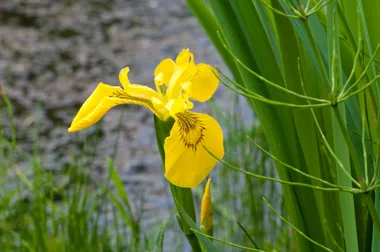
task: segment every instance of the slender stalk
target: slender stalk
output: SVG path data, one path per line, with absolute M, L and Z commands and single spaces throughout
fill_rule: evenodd
M 206 148 L 208 147 L 203 146 L 206 150 L 207 152 L 224 165 L 228 167 L 229 168 L 242 173 L 248 176 L 254 177 L 254 178 L 266 180 L 280 183 L 285 185 L 298 186 L 310 188 L 318 190 L 325 191 L 346 192 L 354 194 L 362 193 L 362 190 L 354 188 L 332 188 L 316 186 L 310 184 L 298 182 L 293 182 L 289 181 L 261 175 L 246 171 L 235 166 L 230 164 L 214 155 L 211 151 Z
M 318 4 L 318 7 L 314 6 L 311 10 L 306 13 L 307 16 L 309 16 L 317 12 L 324 7 L 329 4 L 332 0 L 326 1 L 326 2 L 322 4 L 322 2 L 325 0 L 321 0 Z
M 238 248 L 243 249 L 246 251 L 254 251 L 259 252 L 263 252 L 265 251 L 261 250 L 244 246 L 233 243 L 223 240 L 219 239 L 209 235 L 203 233 L 196 230 L 192 228 L 189 230 L 191 230 L 196 233 L 200 235 L 204 236 L 212 240 L 218 241 L 218 242 L 226 244 L 231 246 L 234 247 Z
M 366 105 L 365 96 L 363 93 L 360 95 L 361 105 L 362 124 L 362 140 L 361 138 L 362 144 L 363 153 L 364 163 L 364 168 L 365 180 L 367 185 L 369 184 L 368 169 L 367 153 L 365 137 L 366 131 L 366 117 L 367 119 L 366 110 Z
M 323 103 L 329 102 L 328 100 L 324 99 L 317 98 L 299 94 L 284 87 L 269 80 L 258 74 L 246 65 L 239 59 L 237 57 L 227 46 L 225 43 L 224 45 L 226 49 L 235 60 L 238 64 L 239 64 L 250 73 L 265 83 L 269 85 L 287 93 L 303 99 L 315 101 Z M 227 76 L 218 68 L 217 67 L 218 72 L 224 77 L 246 92 L 253 94 L 255 94 L 255 93 L 247 89 L 242 85 L 238 83 L 233 81 Z
M 319 51 L 318 46 L 314 38 L 312 31 L 310 27 L 309 21 L 305 21 L 304 23 L 303 21 L 304 26 L 312 46 L 312 49 L 316 58 L 318 66 L 320 70 L 322 76 L 323 83 L 329 83 L 329 79 L 325 70 L 326 69 L 322 59 L 321 55 Z
M 339 88 L 340 81 L 337 76 L 340 76 L 340 72 L 337 65 L 339 62 L 338 56 L 339 50 L 338 46 L 336 45 L 337 41 L 336 15 L 336 3 L 335 0 L 332 9 L 332 36 L 331 65 L 330 64 L 331 71 L 330 69 L 331 80 L 331 84 L 332 86 L 331 91 L 335 98 L 335 91 L 337 85 Z M 331 17 L 331 15 L 328 16 Z
M 252 95 L 247 94 L 235 88 L 230 85 L 225 81 L 221 79 L 220 80 L 223 85 L 224 85 L 231 90 L 246 97 L 273 105 L 294 108 L 300 108 L 306 109 L 311 108 L 326 107 L 331 105 L 331 102 L 329 101 L 325 103 L 313 104 L 300 104 L 302 105 L 297 104 L 282 102 L 277 101 L 266 98 L 258 94 Z
M 334 143 L 337 154 L 344 164 L 345 164 L 346 172 L 352 174 L 351 167 L 352 165 L 350 161 L 351 159 L 355 169 L 360 171 L 360 167 L 358 165 L 357 156 L 352 147 L 352 143 L 346 129 L 346 124 L 339 110 L 346 111 L 345 104 L 339 104 L 333 108 L 336 116 L 333 116 Z M 352 195 L 339 194 L 341 210 L 346 250 L 351 252 L 355 252 L 359 251 L 358 227 L 362 221 L 355 213 L 355 201 Z M 338 178 L 339 184 L 349 185 L 350 181 L 345 178 L 341 172 L 338 172 Z M 361 172 L 356 174 L 359 178 L 360 186 L 363 190 L 367 189 L 367 185 L 360 176 Z
M 358 13 L 360 14 L 358 18 L 361 18 L 362 23 L 367 47 L 368 53 L 371 57 L 376 55 L 376 53 L 373 53 L 371 46 L 370 38 L 369 36 L 369 32 L 367 28 L 367 25 L 363 7 L 362 0 L 359 0 L 357 1 L 358 5 Z M 376 76 L 376 71 L 375 66 L 373 62 L 371 62 L 372 72 L 373 76 Z M 378 86 L 376 86 L 377 92 L 380 93 L 379 91 L 380 91 Z
M 354 96 L 359 93 L 363 91 L 373 84 L 374 84 L 376 80 L 380 78 L 380 75 L 377 76 L 368 83 L 367 84 L 348 95 L 347 94 L 343 95 L 343 97 L 337 99 L 337 101 L 338 103 L 349 99 L 353 96 Z
M 275 13 L 282 16 L 289 18 L 299 19 L 302 17 L 295 15 L 290 15 L 282 12 L 274 8 L 263 0 L 260 0 L 263 5 L 264 3 L 264 5 Z
M 358 35 L 357 42 L 358 40 L 357 50 L 354 59 L 354 63 L 350 74 L 347 80 L 342 89 L 341 94 L 345 93 L 345 91 L 354 76 L 354 74 L 357 70 L 358 65 L 357 64 L 359 61 L 360 52 L 361 52 L 363 45 L 363 39 L 361 34 L 360 23 L 358 20 Z M 338 13 L 341 18 L 343 24 L 343 28 L 347 31 L 345 32 L 348 33 L 348 37 L 350 42 L 353 47 L 356 47 L 356 44 L 349 27 L 348 28 L 347 20 L 343 18 L 343 14 L 342 11 L 338 5 Z
M 373 224 L 375 228 L 375 232 L 379 240 L 380 238 L 380 221 L 373 203 L 372 198 L 370 193 L 367 193 L 366 196 L 366 201 L 368 208 L 370 214 L 373 221 Z
M 308 0 L 305 7 L 305 11 L 307 12 L 310 6 L 310 0 Z M 322 1 L 324 0 L 320 0 Z
M 282 220 L 290 226 L 297 232 L 305 238 L 314 244 L 322 248 L 327 251 L 332 252 L 333 252 L 332 250 L 315 241 L 309 237 L 296 227 L 282 216 L 271 206 L 265 197 L 263 197 L 263 199 L 270 209 Z
M 350 156 L 353 162 L 353 164 L 356 174 L 359 178 L 362 176 L 362 171 L 361 171 L 359 162 L 357 158 L 357 155 L 347 130 L 346 125 L 343 121 L 343 119 L 338 107 L 337 105 L 335 108 L 334 106 L 334 110 L 339 126 L 344 138 L 349 150 Z M 361 183 L 361 188 L 365 190 L 367 188 L 367 184 L 361 179 L 359 179 L 360 185 Z
M 324 180 L 317 177 L 315 177 L 304 172 L 290 165 L 285 163 L 267 151 L 262 147 L 256 143 L 250 138 L 247 136 L 248 139 L 256 146 L 267 155 L 269 156 L 277 162 L 294 171 L 301 174 L 302 175 L 311 179 L 313 179 L 322 183 L 330 186 L 333 187 L 347 189 L 352 189 L 349 187 L 345 187 L 338 185 L 336 185 L 327 181 Z
M 345 93 L 341 92 L 340 97 L 343 97 L 349 93 L 353 88 L 359 84 L 359 83 L 363 78 L 366 74 L 368 70 L 370 65 L 371 65 L 371 62 L 373 62 L 377 52 L 378 52 L 379 48 L 380 48 L 380 44 L 379 44 L 376 49 L 375 53 L 370 59 L 368 63 L 363 71 L 361 75 L 356 81 L 356 82 L 349 87 Z M 373 79 L 376 80 L 376 78 Z
M 377 181 L 376 181 L 379 165 L 379 159 L 377 155 L 376 160 L 374 166 L 373 174 L 370 184 L 371 186 L 372 184 L 375 185 Z
M 332 149 L 325 136 L 318 122 L 314 111 L 312 110 L 311 110 L 315 123 L 322 137 L 322 139 L 327 149 L 330 154 L 334 159 L 337 163 L 338 167 L 350 180 L 360 188 L 361 188 L 361 184 L 353 178 L 351 174 L 346 169 L 342 163 Z

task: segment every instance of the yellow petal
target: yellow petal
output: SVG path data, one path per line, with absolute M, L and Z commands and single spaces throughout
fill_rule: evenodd
M 195 73 L 195 69 L 194 58 L 193 54 L 190 53 L 189 49 L 185 49 L 187 50 L 182 50 L 179 54 L 176 59 L 176 65 L 175 70 L 169 82 L 167 92 L 167 96 L 169 99 L 172 98 L 176 98 L 180 95 L 181 95 L 182 84 L 183 84 L 190 81 L 193 77 Z
M 166 138 L 164 146 L 165 154 L 165 177 L 173 184 L 180 187 L 194 188 L 200 184 L 213 168 L 218 161 L 206 151 L 203 146 L 205 146 L 215 155 L 219 158 L 224 157 L 223 137 L 223 133 L 221 128 L 217 121 L 209 115 L 190 112 L 185 112 L 176 114 L 175 118 L 176 120 L 170 133 L 170 136 Z
M 122 69 L 119 73 L 119 80 L 123 87 L 126 88 L 130 85 L 131 85 L 130 80 L 129 82 L 128 74 L 130 70 L 129 67 L 126 67 Z
M 202 102 L 206 101 L 212 97 L 212 96 L 215 92 L 218 86 L 219 81 L 216 75 L 215 76 L 216 73 L 214 69 L 210 65 L 204 64 L 197 64 L 195 67 L 195 73 L 193 78 L 191 79 L 192 85 L 191 93 L 190 98 Z
M 151 100 L 154 110 L 158 112 L 161 116 L 158 116 L 163 122 L 171 116 L 168 110 L 162 100 L 158 99 L 154 97 Z M 157 113 L 155 114 L 157 115 Z
M 194 62 L 194 57 L 192 53 L 191 53 L 189 49 L 183 49 L 179 54 L 176 59 L 176 66 L 179 67 L 185 67 L 189 64 L 195 63 Z
M 171 78 L 175 70 L 175 64 L 173 60 L 169 58 L 167 58 L 160 62 L 160 63 L 156 68 L 154 72 L 154 76 L 157 77 L 161 72 L 162 76 L 161 79 L 163 83 L 163 84 L 168 85 Z
M 135 104 L 139 105 L 144 106 L 150 109 L 154 112 L 156 112 L 153 107 L 151 100 L 141 98 L 132 96 L 127 93 L 121 88 L 116 86 L 112 86 L 100 83 L 94 91 L 81 107 L 78 113 L 74 119 L 68 131 L 71 132 L 77 131 L 88 127 L 94 124 L 100 120 L 108 110 L 117 105 L 122 104 Z
M 176 99 L 171 99 L 165 104 L 165 108 L 168 110 L 169 114 L 169 115 L 173 117 L 175 114 L 180 113 L 185 111 L 185 105 L 186 105 L 184 100 L 180 98 Z
M 125 92 L 132 96 L 150 100 L 153 97 L 159 98 L 159 96 L 157 92 L 150 88 L 149 87 L 138 84 L 131 84 L 128 77 L 129 69 L 129 67 L 125 67 L 127 68 L 122 69 L 119 74 L 119 80 L 123 87 Z

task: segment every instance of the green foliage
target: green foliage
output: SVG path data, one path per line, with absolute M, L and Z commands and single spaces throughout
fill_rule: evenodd
M 17 143 L 16 131 L 12 116 L 14 110 L 4 91 L 1 96 L 5 106 L 0 106 L 0 168 L 0 251 L 123 251 L 128 248 L 135 251 L 152 249 L 154 243 L 152 238 L 148 235 L 149 230 L 141 230 L 139 218 L 132 209 L 127 192 L 118 174 L 114 168 L 112 159 L 107 160 L 109 171 L 107 180 L 99 182 L 93 179 L 89 174 L 88 170 L 91 165 L 88 160 L 96 150 L 98 136 L 85 137 L 83 141 L 77 141 L 75 148 L 75 155 L 69 158 L 65 168 L 60 171 L 48 170 L 44 169 L 44 162 L 39 155 L 38 144 L 38 125 L 35 125 L 34 149 L 31 153 L 23 151 Z M 4 118 L 10 122 L 11 130 L 5 135 Z M 107 211 L 112 211 L 112 220 L 107 217 L 111 213 Z
M 252 0 L 234 1 L 210 0 L 207 5 L 203 0 L 186 1 L 227 63 L 235 80 L 231 79 L 219 70 L 220 81 L 227 87 L 239 94 L 247 97 L 261 124 L 271 150 L 270 155 L 275 161 L 279 179 L 262 176 L 237 167 L 226 160 L 223 164 L 250 177 L 276 181 L 282 184 L 286 215 L 295 233 L 290 238 L 297 251 L 319 251 L 326 248 L 336 251 L 371 251 L 379 251 L 379 243 L 377 237 L 380 233 L 378 214 L 380 210 L 378 191 L 379 139 L 379 90 L 378 44 L 380 33 L 378 27 L 378 13 L 380 6 L 377 1 L 325 0 Z

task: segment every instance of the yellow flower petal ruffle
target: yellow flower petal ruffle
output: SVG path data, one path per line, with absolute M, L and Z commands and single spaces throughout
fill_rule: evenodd
M 190 81 L 191 81 L 192 85 L 191 93 L 190 98 L 201 102 L 204 102 L 211 98 L 212 96 L 215 92 L 218 86 L 219 81 L 217 76 L 214 74 L 217 74 L 214 69 L 210 65 L 204 64 L 197 64 L 195 67 L 195 73 Z
M 100 120 L 108 110 L 117 105 L 122 104 L 135 104 L 139 105 L 144 106 L 150 109 L 155 113 L 156 112 L 150 99 L 140 98 L 142 97 L 136 97 L 129 94 L 121 88 L 116 86 L 112 86 L 100 83 L 94 91 L 81 107 L 78 113 L 74 119 L 68 131 L 73 132 L 86 128 L 94 124 Z
M 199 185 L 206 177 L 218 161 L 205 150 L 204 146 L 208 148 L 213 154 L 220 158 L 224 157 L 223 137 L 223 133 L 221 128 L 217 121 L 209 115 L 190 112 L 186 112 L 175 114 L 175 122 L 171 131 L 170 136 L 166 138 L 164 146 L 166 160 L 165 161 L 165 177 L 173 184 L 180 187 L 193 188 Z

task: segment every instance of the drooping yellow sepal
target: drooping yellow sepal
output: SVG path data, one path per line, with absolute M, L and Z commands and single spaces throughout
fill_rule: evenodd
M 125 91 L 121 88 L 117 86 L 112 86 L 100 83 L 94 91 L 85 102 L 80 109 L 78 113 L 74 119 L 68 131 L 73 132 L 86 128 L 94 124 L 100 120 L 108 110 L 112 108 L 117 105 L 124 104 L 135 104 L 139 105 L 144 106 L 150 109 L 155 113 L 157 113 L 153 106 L 151 100 L 139 97 L 132 96 Z
M 223 133 L 221 128 L 217 121 L 209 115 L 185 111 L 185 112 L 174 115 L 175 122 L 168 138 L 166 138 L 164 146 L 166 160 L 165 163 L 165 177 L 173 184 L 180 187 L 193 188 L 199 185 L 206 177 L 218 161 L 205 150 L 204 146 L 220 159 L 224 156 L 223 137 Z

